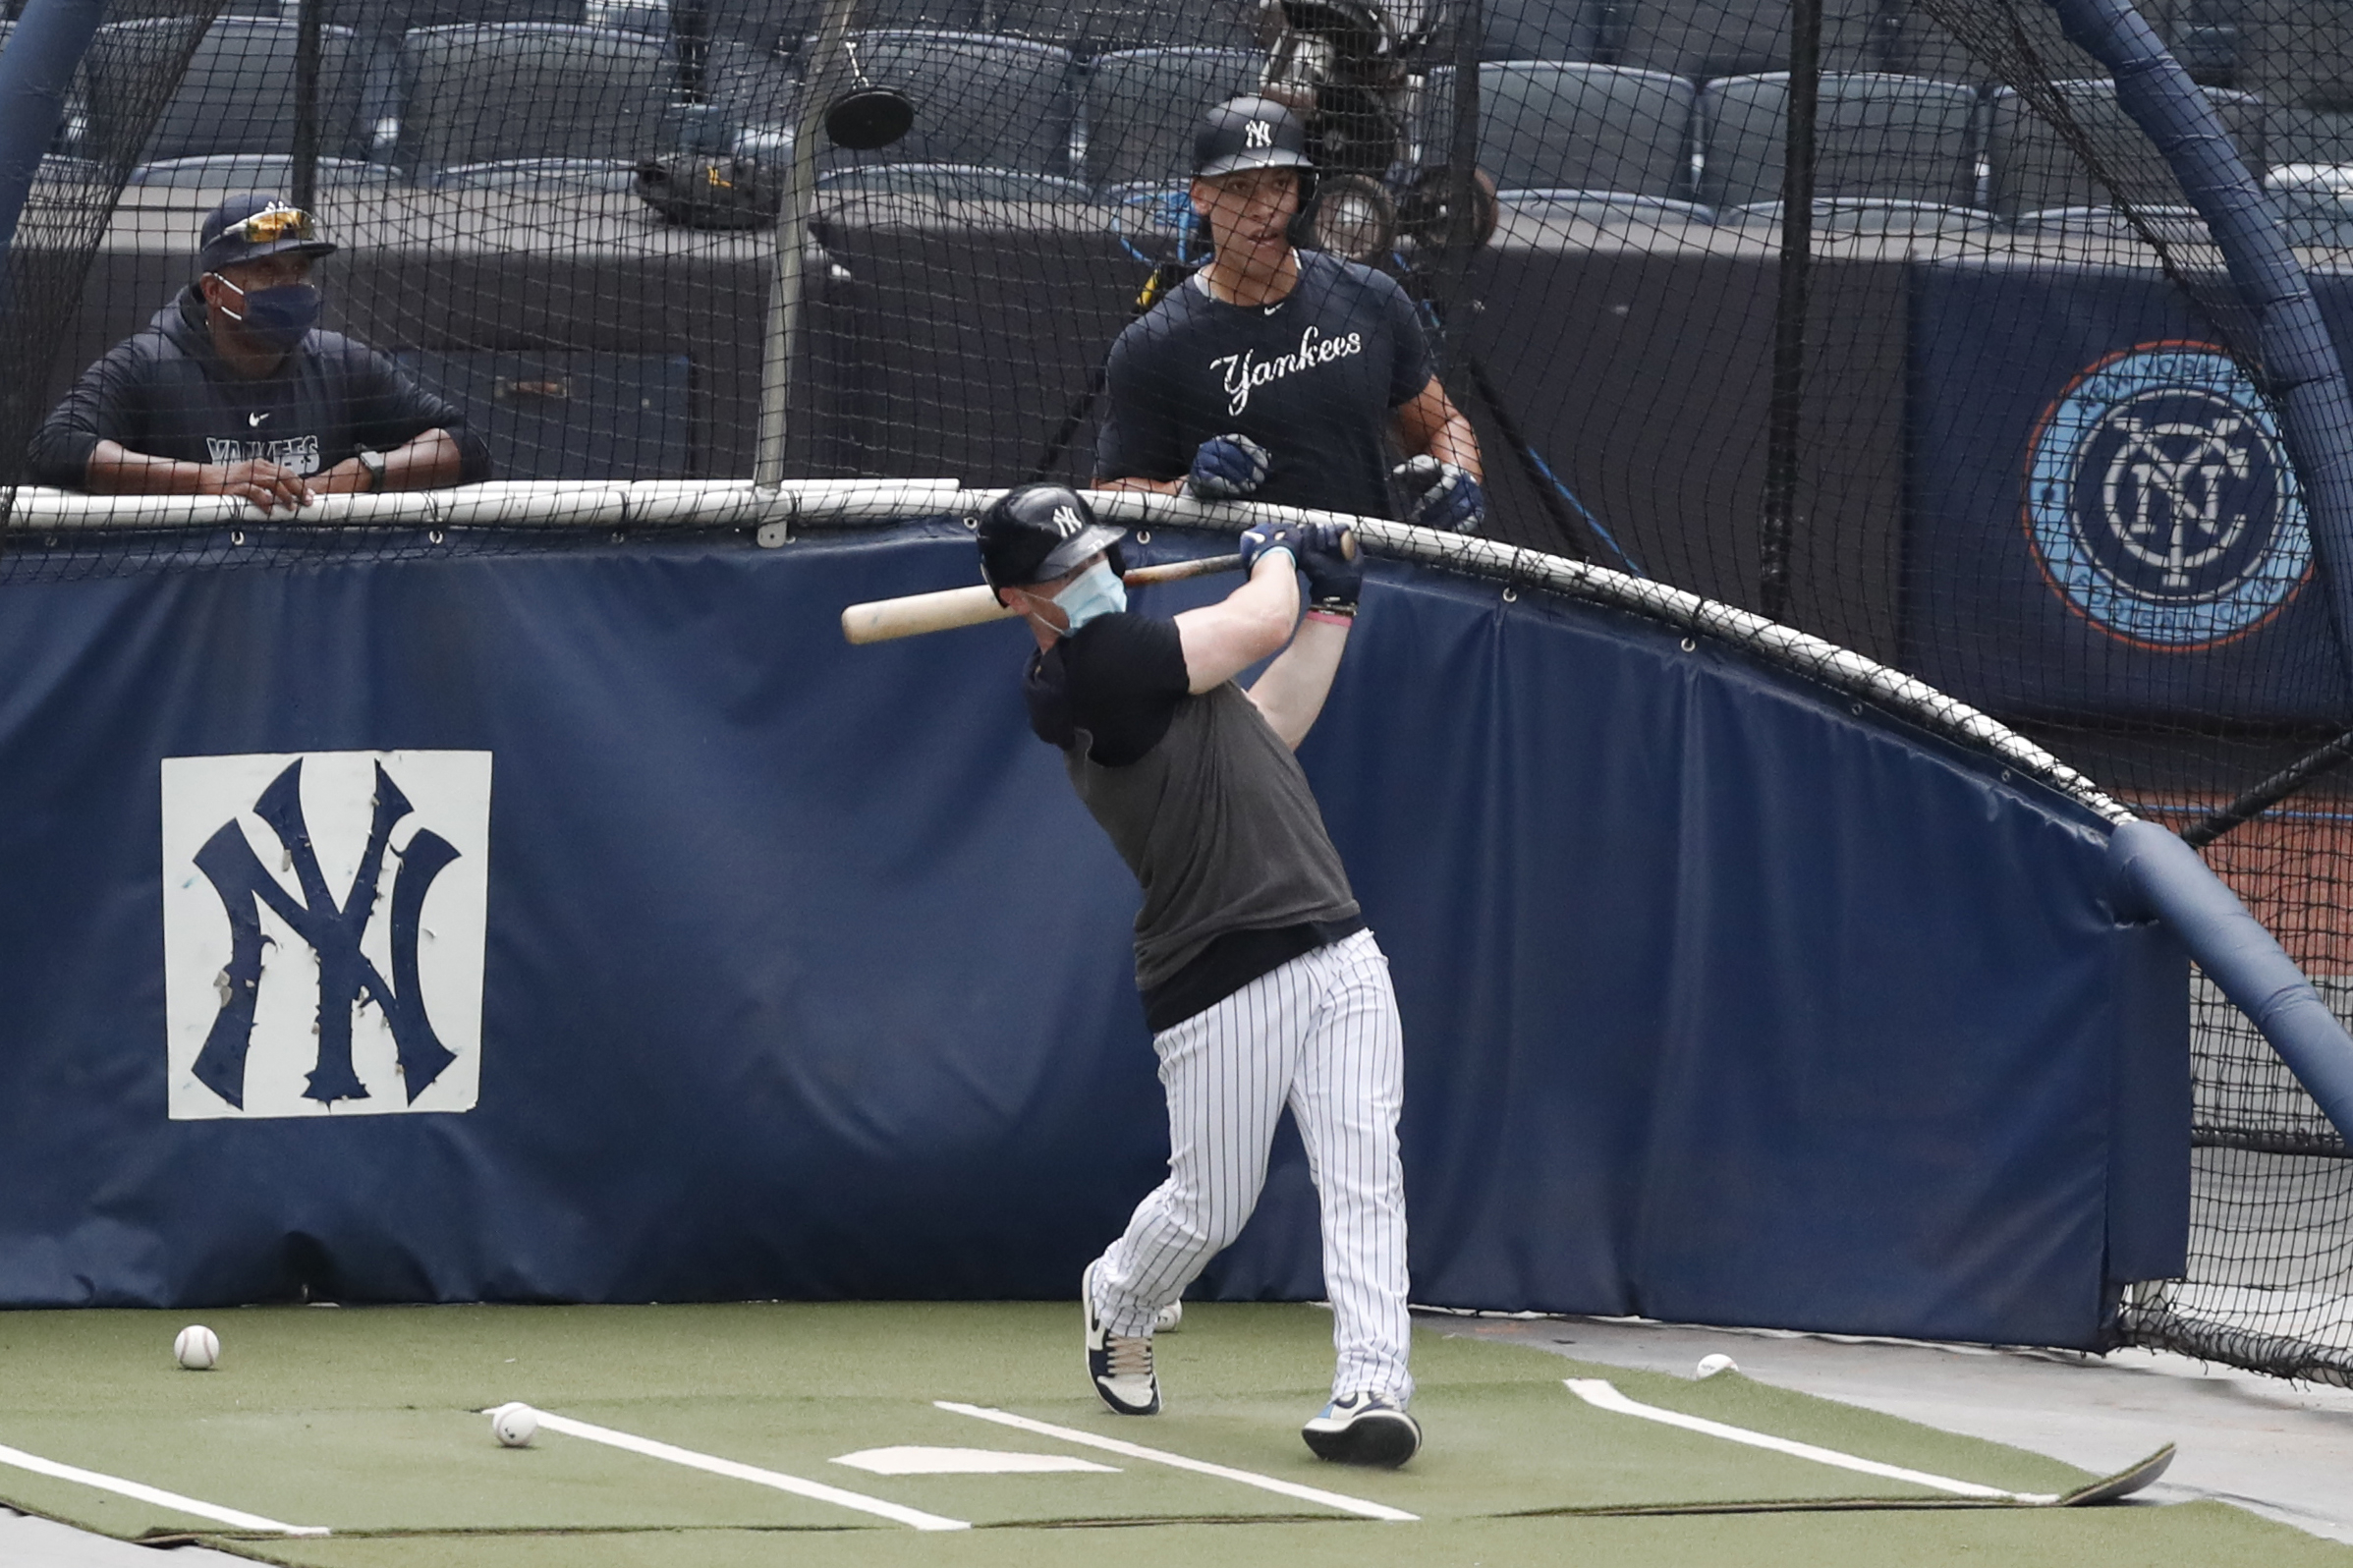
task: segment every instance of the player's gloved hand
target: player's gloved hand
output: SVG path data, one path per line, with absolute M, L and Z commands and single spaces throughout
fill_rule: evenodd
M 1261 556 L 1270 551 L 1279 550 L 1288 552 L 1296 564 L 1302 557 L 1301 530 L 1298 525 L 1287 523 L 1255 525 L 1240 535 L 1239 548 L 1245 574 L 1253 572 Z
M 1353 613 L 1360 597 L 1365 569 L 1363 555 L 1352 548 L 1352 531 L 1340 523 L 1316 523 L 1301 529 L 1299 563 L 1308 583 L 1311 609 L 1339 613 Z
M 1466 470 L 1424 454 L 1397 466 L 1390 473 L 1409 497 L 1410 522 L 1421 527 L 1465 532 L 1476 532 L 1487 515 L 1483 487 Z
M 1193 496 L 1205 499 L 1232 499 L 1251 495 L 1265 481 L 1272 461 L 1266 449 L 1247 436 L 1231 433 L 1210 438 L 1198 447 L 1187 480 L 1187 488 Z

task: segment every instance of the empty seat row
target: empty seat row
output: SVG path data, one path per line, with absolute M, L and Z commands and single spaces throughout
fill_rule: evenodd
M 1481 162 L 1504 192 L 1602 193 L 1735 208 L 1778 199 L 1783 172 L 1789 79 L 1785 73 L 1721 79 L 1697 88 L 1684 77 L 1615 67 L 1503 61 L 1480 69 Z M 1990 174 L 1982 204 L 2006 221 L 2045 209 L 2105 206 L 2110 197 L 2065 140 L 2010 88 L 1987 97 L 1959 84 L 1879 74 L 1849 74 L 1822 78 L 1816 123 L 1815 190 L 1818 197 L 1964 207 L 1980 205 L 1978 164 L 1981 152 Z M 2178 203 L 2178 188 L 2156 145 L 2124 115 L 2108 81 L 2093 80 L 2053 84 L 2122 198 L 2144 202 Z M 2266 161 L 2265 105 L 2247 94 L 2210 87 L 2209 95 L 2249 165 L 2260 172 Z M 1452 115 L 1451 73 L 1435 73 L 1429 96 L 1434 128 Z
M 909 138 L 878 154 L 826 153 L 827 166 L 883 162 L 993 167 L 1108 185 L 1173 180 L 1186 167 L 1188 131 L 1199 109 L 1251 85 L 1259 57 L 1248 50 L 1153 50 L 1104 56 L 1080 74 L 1069 51 L 1034 41 L 973 34 L 881 31 L 856 34 L 859 65 L 871 79 L 904 86 L 920 107 Z M 611 168 L 677 142 L 683 124 L 678 58 L 667 39 L 570 24 L 519 24 L 414 28 L 401 39 L 398 143 L 372 149 L 417 174 L 503 166 Z M 1621 67 L 1499 61 L 1481 68 L 1482 161 L 1503 189 L 1595 191 L 1735 206 L 1776 196 L 1787 78 L 1766 74 L 1718 80 L 1703 89 L 1681 76 Z M 1824 196 L 1966 204 L 1976 198 L 1975 150 L 1982 143 L 1993 164 L 1992 205 L 2006 217 L 2046 206 L 2098 204 L 2089 177 L 2013 98 L 1995 95 L 1977 134 L 1978 96 L 1964 85 L 1879 74 L 1839 74 L 1823 79 L 1817 190 Z M 291 25 L 227 18 L 210 28 L 145 147 L 147 160 L 282 155 L 292 144 Z M 140 119 L 141 94 L 188 50 L 196 21 L 163 20 L 103 28 L 85 69 L 93 145 L 103 150 Z M 322 152 L 345 160 L 365 151 L 373 129 L 361 107 L 364 51 L 351 29 L 329 28 L 321 43 Z M 778 62 L 744 47 L 713 57 L 708 82 L 726 119 L 777 128 L 792 122 L 795 82 Z M 2112 90 L 2095 81 L 2066 88 L 2119 160 L 2139 170 L 2155 152 L 2115 109 Z M 2264 160 L 2264 105 L 2241 93 L 2215 96 L 2251 162 Z M 1425 140 L 1440 145 L 1452 111 L 1452 71 L 1439 70 L 1429 81 Z M 1085 148 L 1075 169 L 1069 156 L 1074 119 Z

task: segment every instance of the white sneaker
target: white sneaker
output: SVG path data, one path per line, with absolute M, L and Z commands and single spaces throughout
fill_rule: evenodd
M 1154 1321 L 1154 1334 L 1179 1331 L 1183 1320 L 1183 1304 L 1179 1301 L 1170 1303 L 1159 1310 Z
M 1113 1413 L 1146 1417 L 1159 1413 L 1161 1405 L 1153 1365 L 1151 1335 L 1128 1336 L 1109 1333 L 1098 1316 L 1092 1290 L 1095 1264 L 1090 1262 L 1082 1277 L 1086 1355 L 1089 1376 L 1097 1394 Z
M 1423 1440 L 1420 1426 L 1400 1405 L 1385 1396 L 1365 1392 L 1335 1398 L 1301 1429 L 1303 1438 L 1317 1458 L 1338 1463 L 1395 1468 L 1414 1458 Z

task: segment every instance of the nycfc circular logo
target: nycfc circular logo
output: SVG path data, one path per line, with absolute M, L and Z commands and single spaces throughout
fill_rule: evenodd
M 2311 571 L 2312 553 L 2305 513 L 2272 413 L 2227 354 L 2204 344 L 2156 342 L 2111 356 L 2080 373 L 2044 415 L 2029 452 L 2024 518 L 2029 540 L 2047 579 L 2071 606 L 2112 636 L 2139 644 L 2185 651 L 2223 644 L 2258 628 L 2291 599 Z

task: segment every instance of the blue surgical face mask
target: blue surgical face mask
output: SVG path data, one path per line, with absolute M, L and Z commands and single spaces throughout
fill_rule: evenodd
M 306 283 L 244 291 L 223 276 L 222 281 L 241 296 L 242 310 L 223 306 L 224 313 L 239 321 L 249 336 L 263 346 L 281 352 L 290 352 L 318 320 L 323 297 L 316 286 Z
M 1105 614 L 1126 611 L 1127 601 L 1124 584 L 1106 560 L 1099 560 L 1082 573 L 1054 596 L 1054 602 L 1063 609 L 1068 620 L 1068 633 L 1074 633 L 1090 621 Z

